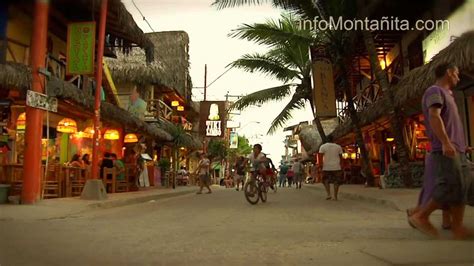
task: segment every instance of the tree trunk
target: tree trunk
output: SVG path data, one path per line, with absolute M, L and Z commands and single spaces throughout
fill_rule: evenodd
M 316 126 L 317 130 L 321 137 L 323 143 L 326 143 L 327 141 L 327 137 L 324 131 L 321 121 L 317 115 L 315 109 L 314 105 L 314 101 L 311 99 L 309 99 L 314 119 L 314 123 Z
M 394 135 L 396 147 L 396 151 L 399 158 L 400 172 L 404 181 L 405 186 L 411 187 L 412 183 L 412 178 L 409 166 L 409 154 L 403 134 L 403 130 L 404 124 L 401 110 L 394 105 L 394 96 L 393 91 L 390 87 L 388 80 L 386 71 L 381 68 L 378 58 L 375 44 L 372 35 L 369 31 L 362 31 L 364 42 L 369 55 L 372 70 L 374 71 L 376 78 L 383 92 L 389 99 L 387 102 L 389 109 L 391 110 L 390 119 L 391 130 Z

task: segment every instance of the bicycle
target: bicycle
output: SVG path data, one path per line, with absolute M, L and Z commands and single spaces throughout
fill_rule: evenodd
M 269 182 L 260 174 L 258 174 L 255 178 L 255 180 L 251 180 L 247 182 L 244 186 L 244 191 L 245 197 L 248 202 L 253 205 L 257 204 L 260 199 L 262 202 L 266 202 L 267 200 L 268 187 L 270 186 Z

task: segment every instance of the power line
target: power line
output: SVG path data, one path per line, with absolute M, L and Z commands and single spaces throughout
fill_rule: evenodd
M 208 85 L 207 84 L 207 88 L 208 88 L 219 79 L 234 67 L 230 67 L 230 68 L 225 71 L 225 72 L 220 75 L 213 81 Z
M 155 31 L 150 24 L 141 11 L 136 4 L 134 0 L 131 0 L 133 4 L 140 14 L 145 22 L 146 22 L 152 31 L 152 32 L 156 32 Z

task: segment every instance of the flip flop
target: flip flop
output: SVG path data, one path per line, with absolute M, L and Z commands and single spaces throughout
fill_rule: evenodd
M 411 223 L 415 228 L 416 229 L 424 234 L 433 238 L 439 238 L 439 237 L 438 233 L 434 227 L 430 229 L 431 228 L 428 228 L 424 227 L 416 222 L 416 219 L 415 221 L 411 215 L 408 219 L 409 223 Z
M 410 221 L 411 213 L 410 215 L 410 210 L 408 209 L 406 209 L 407 219 L 408 223 L 412 228 L 416 229 L 415 225 Z
M 451 230 L 452 226 L 451 228 L 451 225 L 446 225 L 442 224 L 441 228 L 442 226 L 442 229 L 447 230 Z

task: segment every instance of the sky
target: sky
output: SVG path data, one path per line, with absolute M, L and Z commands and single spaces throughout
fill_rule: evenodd
M 160 31 L 183 30 L 189 34 L 190 40 L 190 73 L 194 87 L 202 87 L 204 83 L 204 65 L 207 64 L 208 75 L 207 80 L 209 84 L 225 71 L 228 64 L 247 53 L 264 52 L 266 47 L 257 45 L 245 40 L 234 39 L 227 36 L 231 31 L 244 23 L 249 24 L 266 21 L 268 19 L 278 19 L 282 11 L 274 8 L 270 5 L 243 7 L 219 10 L 212 6 L 212 0 L 133 0 L 150 24 L 151 28 L 143 19 L 131 0 L 123 0 L 125 5 L 141 29 L 145 32 Z M 244 135 L 250 139 L 250 143 L 261 143 L 264 151 L 274 161 L 279 162 L 284 152 L 283 140 L 290 132 L 283 132 L 283 128 L 273 135 L 266 135 L 272 121 L 284 107 L 289 100 L 289 98 L 279 102 L 275 102 L 243 110 L 234 120 L 240 122 L 241 126 L 237 131 L 240 135 Z M 225 100 L 225 95 L 243 95 L 274 86 L 282 85 L 281 81 L 256 73 L 247 73 L 239 69 L 232 69 L 208 88 L 207 96 L 208 100 Z M 299 110 L 293 113 L 293 119 L 287 122 L 287 126 L 310 120 L 312 116 L 309 106 L 304 110 Z M 203 101 L 203 89 L 193 89 L 194 101 Z

